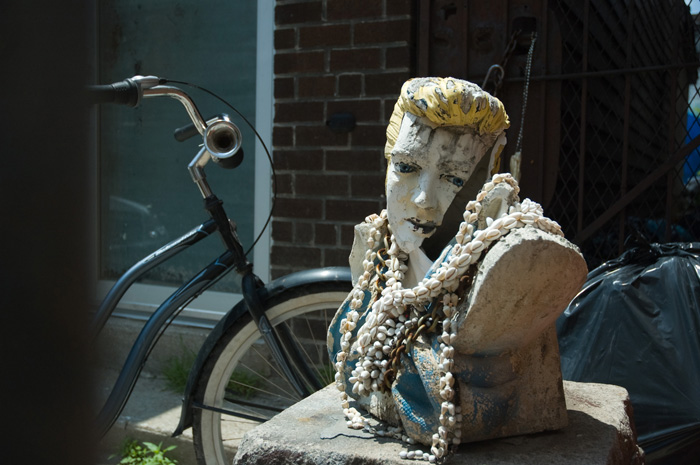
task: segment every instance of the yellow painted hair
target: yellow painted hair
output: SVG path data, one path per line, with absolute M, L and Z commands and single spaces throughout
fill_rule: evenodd
M 404 83 L 386 131 L 387 141 L 385 148 L 385 156 L 388 160 L 396 141 L 404 114 L 408 112 L 420 117 L 426 117 L 438 127 L 467 126 L 473 129 L 477 135 L 483 138 L 487 146 L 492 147 L 490 163 L 492 174 L 498 170 L 502 150 L 505 143 L 505 137 L 500 137 L 510 125 L 508 116 L 501 101 L 484 91 L 477 85 L 467 81 L 453 78 L 438 78 L 432 77 L 410 79 Z

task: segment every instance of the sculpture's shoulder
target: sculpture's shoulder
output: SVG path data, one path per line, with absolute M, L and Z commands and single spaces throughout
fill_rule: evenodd
M 354 238 L 352 248 L 349 257 L 349 263 L 351 271 L 353 285 L 356 284 L 359 277 L 364 271 L 363 262 L 367 249 L 367 241 L 370 235 L 371 224 L 364 222 L 354 226 Z

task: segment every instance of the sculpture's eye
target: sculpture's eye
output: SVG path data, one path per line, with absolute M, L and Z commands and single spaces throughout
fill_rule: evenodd
M 459 188 L 463 187 L 465 182 L 462 178 L 456 176 L 448 175 L 444 177 L 446 178 L 445 179 L 453 184 L 457 187 Z
M 416 167 L 403 162 L 400 162 L 396 163 L 397 170 L 402 173 L 411 173 L 416 171 Z

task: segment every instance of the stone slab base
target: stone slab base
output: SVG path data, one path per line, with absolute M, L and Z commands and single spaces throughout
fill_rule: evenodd
M 569 421 L 569 425 L 561 430 L 466 444 L 462 444 L 456 454 L 447 461 L 448 465 L 471 464 L 503 465 L 508 464 L 587 464 L 644 464 L 644 452 L 637 446 L 632 417 L 632 410 L 626 389 L 617 386 L 564 381 L 564 387 Z M 339 394 L 334 386 L 330 386 L 302 401 L 246 434 L 233 461 L 238 465 L 273 465 L 290 463 L 308 465 L 406 465 L 408 461 L 399 457 L 399 452 L 406 449 L 406 445 L 394 440 L 376 437 L 368 433 L 347 428 L 340 407 Z M 409 446 L 413 450 L 425 447 Z

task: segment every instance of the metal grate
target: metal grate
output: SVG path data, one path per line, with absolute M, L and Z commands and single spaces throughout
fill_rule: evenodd
M 559 22 L 562 44 L 561 144 L 556 194 L 548 208 L 548 213 L 559 221 L 572 240 L 580 245 L 590 268 L 619 255 L 632 242 L 700 241 L 700 156 L 697 151 L 673 164 L 659 176 L 659 170 L 700 131 L 697 114 L 700 109 L 700 93 L 697 82 L 699 27 L 682 0 L 632 0 L 628 1 L 592 0 L 558 0 L 549 3 Z

